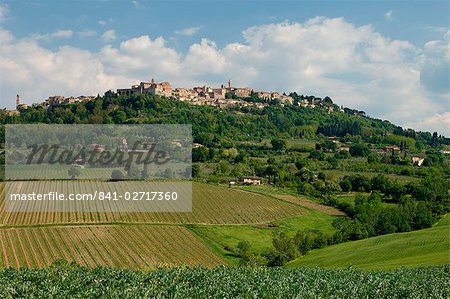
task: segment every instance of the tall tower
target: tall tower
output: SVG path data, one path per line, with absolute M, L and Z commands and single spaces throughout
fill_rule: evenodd
M 18 93 L 16 96 L 16 110 L 20 104 L 20 97 Z
M 232 86 L 232 81 L 230 78 L 228 81 L 228 88 L 230 88 L 231 90 Z

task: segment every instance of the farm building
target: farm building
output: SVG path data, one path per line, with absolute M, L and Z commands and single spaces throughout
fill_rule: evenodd
M 239 182 L 240 182 L 245 185 L 261 185 L 262 183 L 262 179 L 258 177 L 246 176 L 244 177 L 239 178 Z
M 411 159 L 411 160 L 413 164 L 413 166 L 421 166 L 423 164 L 424 160 L 424 158 L 416 156 L 412 156 Z

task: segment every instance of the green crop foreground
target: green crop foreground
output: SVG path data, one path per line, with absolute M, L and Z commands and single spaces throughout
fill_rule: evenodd
M 352 269 L 333 269 L 335 270 L 302 268 L 296 269 L 274 268 L 241 268 L 221 266 L 213 269 L 180 267 L 172 268 L 157 268 L 151 271 L 141 272 L 129 270 L 116 270 L 102 267 L 91 269 L 59 262 L 46 269 L 31 270 L 24 268 L 19 270 L 5 269 L 0 271 L 0 297 L 11 298 L 31 297 L 74 298 L 112 297 L 119 298 L 289 298 L 450 298 L 450 266 L 444 266 L 387 271 L 368 272 Z

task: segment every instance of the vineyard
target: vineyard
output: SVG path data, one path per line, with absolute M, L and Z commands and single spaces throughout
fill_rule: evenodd
M 23 267 L 40 268 L 48 266 L 56 260 L 61 259 L 90 267 L 101 265 L 119 268 L 146 269 L 161 264 L 173 264 L 200 265 L 211 267 L 225 263 L 208 249 L 202 242 L 195 237 L 184 227 L 162 225 L 130 225 L 126 226 L 112 225 L 111 226 L 45 227 L 0 229 L 0 247 L 3 258 L 3 266 L 16 268 Z
M 450 266 L 410 269 L 403 269 L 387 272 L 364 272 L 352 269 L 329 270 L 323 269 L 248 268 L 218 267 L 213 269 L 181 267 L 171 268 L 159 268 L 146 272 L 139 272 L 106 268 L 84 268 L 60 262 L 47 269 L 31 270 L 23 268 L 19 270 L 7 269 L 0 271 L 0 294 L 7 298 L 31 297 L 72 298 L 421 298 L 450 298 Z
M 160 264 L 181 264 L 211 267 L 227 263 L 207 246 L 196 234 L 192 234 L 184 225 L 188 224 L 225 225 L 261 224 L 298 216 L 310 215 L 310 211 L 294 204 L 259 194 L 234 189 L 195 183 L 193 183 L 193 194 L 192 213 L 110 212 L 6 212 L 4 206 L 5 202 L 0 202 L 0 267 L 21 267 L 42 268 L 59 259 L 75 262 L 80 265 L 94 267 L 99 265 L 120 268 L 144 269 Z M 11 183 L 18 193 L 39 192 L 43 186 L 71 192 L 78 190 L 102 189 L 107 182 L 83 182 L 82 188 L 79 181 L 20 181 Z M 130 184 L 136 184 L 136 188 L 144 186 L 151 189 L 151 182 L 126 182 L 128 189 Z M 30 210 L 37 204 L 53 204 L 49 202 L 41 202 L 31 201 L 26 203 Z M 0 185 L 0 195 L 3 200 L 5 190 L 4 185 Z M 117 182 L 119 189 L 125 182 Z
M 300 215 L 305 215 L 309 212 L 300 206 L 274 199 L 263 195 L 226 188 L 194 183 L 193 192 L 192 213 L 174 213 L 160 212 L 156 213 L 136 212 L 100 212 L 96 213 L 78 212 L 5 212 L 4 203 L 0 203 L 0 223 L 4 226 L 39 225 L 46 224 L 79 224 L 108 223 L 161 223 L 172 224 L 202 223 L 213 224 L 258 224 Z M 12 183 L 17 184 L 17 188 L 23 192 L 38 192 L 41 184 L 53 184 L 60 190 L 77 190 L 79 182 L 75 181 L 49 181 L 45 182 L 29 181 Z M 85 184 L 92 184 L 92 188 L 101 189 L 106 182 L 83 182 L 83 188 L 87 189 Z M 148 182 L 134 182 L 141 187 Z M 0 197 L 3 198 L 4 187 L 0 188 Z M 131 182 L 126 182 L 128 189 Z M 33 203 L 30 201 L 30 208 Z

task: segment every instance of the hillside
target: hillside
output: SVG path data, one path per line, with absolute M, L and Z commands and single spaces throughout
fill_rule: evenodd
M 391 234 L 357 241 L 344 243 L 313 251 L 289 263 L 288 267 L 324 267 L 329 268 L 350 266 L 363 269 L 392 269 L 402 267 L 415 267 L 427 265 L 450 264 L 450 225 L 448 220 L 450 217 L 447 216 L 435 226 L 431 228 L 412 232 Z
M 450 173 L 449 139 L 429 132 L 417 132 L 347 109 L 340 109 L 328 99 L 335 109 L 297 105 L 303 96 L 293 95 L 293 106 L 270 101 L 263 108 L 234 106 L 226 108 L 191 104 L 165 97 L 149 95 L 121 96 L 108 91 L 104 96 L 87 101 L 49 106 L 36 106 L 20 109 L 20 114 L 11 115 L 0 110 L 0 164 L 15 165 L 11 157 L 23 162 L 25 156 L 21 146 L 20 134 L 15 136 L 16 143 L 4 150 L 5 124 L 186 124 L 192 126 L 193 213 L 81 213 L 13 213 L 4 211 L 4 204 L 0 198 L 0 243 L 4 266 L 42 267 L 59 258 L 90 266 L 102 265 L 135 268 L 167 263 L 212 266 L 223 263 L 236 264 L 249 261 L 259 265 L 280 266 L 313 249 L 325 248 L 306 254 L 305 261 L 324 251 L 323 260 L 337 266 L 362 263 L 364 269 L 435 264 L 444 263 L 448 246 L 443 236 L 446 228 L 433 227 L 430 235 L 421 231 L 366 239 L 375 236 L 429 228 L 444 214 L 449 212 L 450 200 L 448 192 Z M 71 166 L 54 168 L 49 163 L 27 165 L 27 175 L 15 177 L 8 173 L 10 184 L 28 192 L 54 184 L 68 190 L 75 190 L 82 181 L 89 190 L 104 185 L 109 177 L 97 182 L 85 181 L 91 174 L 105 171 L 93 165 L 84 165 L 75 178 L 70 175 Z M 71 248 L 71 254 L 55 251 L 41 257 L 25 254 L 46 248 L 50 245 L 58 249 Z M 134 177 L 130 171 L 125 175 L 139 186 L 151 187 L 152 182 L 141 172 Z M 62 180 L 37 182 L 43 169 Z M 241 178 L 251 176 L 261 185 L 246 185 Z M 146 262 L 127 257 L 130 252 L 139 252 Z M 180 248 L 197 252 L 191 256 L 180 253 Z M 56 140 L 62 144 L 67 136 L 62 133 Z M 422 245 L 414 245 L 417 236 L 424 240 Z M 39 238 L 46 235 L 55 237 L 47 240 Z M 5 193 L 0 183 L 0 196 Z M 312 260 L 310 265 L 322 265 Z M 250 102 L 257 99 L 241 99 Z M 402 239 L 396 243 L 397 235 Z M 344 242 L 365 239 L 357 242 Z

